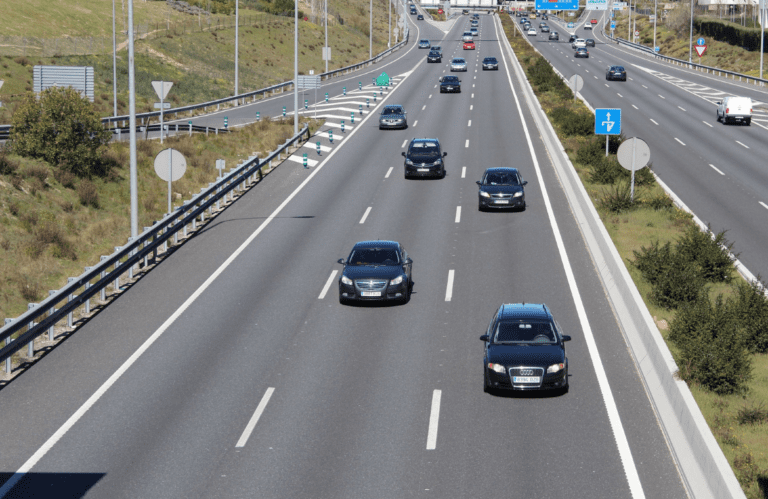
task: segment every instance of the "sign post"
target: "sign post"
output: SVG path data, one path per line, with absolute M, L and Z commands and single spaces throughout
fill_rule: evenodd
M 164 100 L 172 86 L 174 82 L 155 81 L 151 81 L 152 85 L 154 89 L 160 100 L 159 107 L 156 103 L 155 106 L 160 108 L 160 133 L 161 145 L 164 140 L 164 109 L 170 107 L 170 105 L 164 105 Z
M 634 183 L 635 171 L 644 168 L 650 161 L 650 151 L 649 147 L 645 141 L 636 137 L 632 137 L 621 144 L 617 152 L 617 158 L 621 166 L 632 172 L 631 177 L 631 200 L 633 203 L 634 193 Z
M 621 131 L 621 109 L 612 108 L 614 109 L 599 108 L 595 110 L 595 135 L 606 135 L 606 157 L 608 156 L 609 142 L 609 135 L 620 135 Z
M 0 80 L 0 88 L 2 88 L 4 81 L 5 80 Z M 2 107 L 2 102 L 0 102 L 0 107 Z

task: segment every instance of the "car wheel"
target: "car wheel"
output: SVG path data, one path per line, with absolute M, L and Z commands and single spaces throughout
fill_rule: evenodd
M 718 112 L 717 114 L 716 112 L 716 121 L 719 122 L 721 121 L 721 117 Z
M 443 168 L 440 176 L 441 180 L 443 178 L 445 178 L 446 174 L 446 172 L 444 168 Z
M 745 124 L 746 126 L 750 126 L 751 124 L 751 118 L 747 118 L 746 120 L 745 118 Z
M 490 393 L 493 391 L 492 390 L 487 377 L 487 374 L 484 369 L 483 389 L 484 394 L 485 393 Z
M 348 300 L 344 298 L 341 294 L 340 292 L 339 294 L 339 303 L 342 304 L 347 304 Z

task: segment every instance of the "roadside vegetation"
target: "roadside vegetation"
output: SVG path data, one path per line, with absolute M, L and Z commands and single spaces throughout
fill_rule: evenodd
M 501 16 L 504 28 L 515 52 L 582 181 L 678 365 L 680 377 L 687 382 L 704 415 L 749 498 L 763 498 L 768 492 L 768 438 L 765 431 L 768 425 L 768 301 L 759 287 L 747 284 L 736 272 L 727 249 L 733 247 L 725 232 L 717 232 L 715 238 L 699 230 L 689 214 L 676 208 L 647 168 L 636 172 L 635 199 L 630 201 L 629 172 L 618 165 L 615 154 L 624 137 L 610 137 L 609 156 L 605 157 L 605 136 L 594 137 L 594 116 L 572 93 L 546 60 L 537 53 L 523 37 L 513 35 L 514 23 L 506 16 Z

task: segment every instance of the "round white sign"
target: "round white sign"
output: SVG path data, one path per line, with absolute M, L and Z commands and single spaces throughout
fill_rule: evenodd
M 617 152 L 617 158 L 621 166 L 628 170 L 638 170 L 644 168 L 650 161 L 651 154 L 648 144 L 643 140 L 636 137 L 632 137 L 622 142 Z
M 182 154 L 177 150 L 171 148 L 167 148 L 158 153 L 154 161 L 154 168 L 157 175 L 164 181 L 176 181 L 183 177 L 186 170 L 186 160 Z

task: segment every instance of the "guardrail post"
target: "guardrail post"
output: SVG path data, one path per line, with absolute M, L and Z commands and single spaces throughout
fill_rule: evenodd
M 129 268 L 129 279 L 133 279 L 133 270 L 134 266 L 132 263 Z M 136 239 L 133 237 L 129 237 L 128 240 L 128 245 Z M 134 248 L 130 253 L 129 256 L 130 257 L 134 255 L 135 255 L 136 251 Z
M 28 344 L 28 348 L 27 355 L 31 359 L 34 355 L 34 338 L 32 338 Z M 39 305 L 36 303 L 28 303 L 28 310 L 31 310 L 37 307 Z M 28 324 L 28 330 L 34 329 L 33 328 L 37 324 L 33 321 Z
M 209 127 L 207 126 L 206 125 L 205 130 L 206 136 L 208 136 L 209 132 Z
M 85 311 L 86 315 L 90 314 L 90 297 L 86 299 L 85 306 Z M 85 284 L 85 290 L 87 291 L 90 287 L 91 285 L 89 281 L 88 280 Z M 91 267 L 85 267 L 85 272 L 89 272 L 93 269 L 92 265 Z
M 174 231 L 174 245 L 178 245 L 178 229 Z M 178 221 L 176 221 L 175 223 L 174 221 L 174 225 L 178 225 Z
M 102 284 L 102 287 L 100 291 L 100 299 L 102 302 L 106 301 L 106 290 L 104 286 Z M 103 280 L 106 276 L 106 271 L 102 270 L 100 274 L 100 280 Z M 99 257 L 101 262 L 105 261 L 109 257 L 103 255 Z
M 54 339 L 54 324 L 51 324 L 51 325 L 48 330 L 49 341 L 53 341 Z M 55 313 L 56 309 L 53 305 L 49 310 L 49 316 L 53 315 Z M 55 296 L 58 292 L 58 290 L 49 290 L 49 296 Z
M 12 355 L 9 355 L 5 362 L 5 370 L 6 374 L 10 374 L 12 369 Z M 14 322 L 15 319 L 5 318 L 5 324 L 6 326 Z M 6 346 L 10 344 L 13 340 L 10 336 L 6 338 L 5 343 Z
M 148 266 L 148 255 L 145 251 L 143 262 L 143 266 L 144 268 Z M 148 239 L 145 239 L 142 245 L 142 251 L 144 251 L 149 243 Z M 152 227 L 143 227 L 143 229 L 144 233 L 145 233 Z
M 120 265 L 120 261 L 118 260 L 117 260 L 114 265 L 114 271 L 116 278 L 115 276 L 114 283 L 114 288 L 116 293 L 119 292 L 120 286 L 119 278 L 120 279 L 118 272 L 117 274 L 117 270 Z M 123 247 L 115 247 L 115 252 L 119 252 L 122 248 Z
M 69 328 L 73 328 L 73 312 L 69 312 L 67 316 L 67 327 Z M 74 300 L 74 293 L 72 293 L 68 295 L 68 303 Z M 68 284 L 72 283 L 72 282 L 76 281 L 76 277 L 69 277 L 68 280 Z
M 188 229 L 188 225 L 189 224 L 185 223 L 183 228 L 184 238 L 186 238 L 188 234 L 187 229 Z M 187 201 L 185 200 L 183 204 L 183 206 L 185 206 L 187 205 Z

